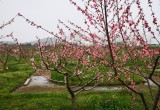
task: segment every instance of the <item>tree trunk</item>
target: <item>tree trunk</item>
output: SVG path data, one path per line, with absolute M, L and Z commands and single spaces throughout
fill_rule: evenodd
M 72 95 L 71 98 L 72 106 L 72 110 L 77 110 L 77 105 L 76 101 L 77 97 L 74 95 Z
M 142 93 L 140 94 L 139 94 L 141 98 L 143 105 L 145 110 L 149 110 L 147 103 Z
M 76 99 L 77 98 L 75 94 L 74 95 L 74 90 L 73 92 L 69 84 L 69 83 L 68 79 L 69 80 L 68 74 L 66 74 L 64 78 L 66 84 L 65 84 L 69 93 L 70 93 L 72 106 L 72 110 L 77 110 L 77 106 Z
M 159 110 L 158 105 L 157 107 L 158 103 L 158 102 L 160 98 L 160 86 L 158 89 L 158 94 L 157 92 L 156 98 L 154 102 L 153 109 L 151 110 L 156 110 L 156 108 Z
M 7 68 L 5 63 L 3 66 L 3 67 L 4 72 Z

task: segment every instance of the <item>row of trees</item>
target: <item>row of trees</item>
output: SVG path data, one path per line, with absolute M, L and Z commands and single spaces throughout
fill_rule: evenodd
M 150 39 L 154 39 L 159 45 L 159 40 L 160 30 L 158 22 L 158 19 L 153 11 L 152 1 L 148 0 L 147 3 L 150 10 L 150 14 L 152 21 L 152 23 L 148 21 L 145 15 L 144 10 L 141 4 L 140 0 L 83 0 L 84 6 L 79 6 L 74 0 L 70 0 L 71 4 L 73 4 L 77 9 L 77 10 L 83 14 L 85 19 L 84 24 L 86 28 L 79 26 L 74 23 L 70 21 L 66 24 L 59 20 L 59 27 L 58 25 L 59 32 L 55 34 L 47 30 L 41 26 L 31 21 L 19 13 L 17 16 L 22 17 L 29 24 L 49 33 L 59 39 L 59 43 L 52 42 L 52 45 L 47 45 L 47 42 L 41 43 L 39 39 L 37 45 L 38 52 L 35 52 L 35 56 L 39 55 L 40 59 L 40 64 L 32 57 L 32 65 L 38 73 L 40 69 L 45 69 L 56 74 L 64 76 L 63 80 L 59 81 L 55 79 L 49 78 L 51 81 L 59 83 L 63 83 L 66 87 L 71 96 L 72 104 L 73 109 L 77 109 L 76 100 L 78 93 L 85 90 L 88 85 L 93 84 L 93 88 L 104 81 L 106 77 L 110 82 L 110 78 L 113 77 L 117 80 L 130 91 L 140 97 L 145 110 L 149 110 L 149 104 L 146 99 L 151 96 L 152 110 L 160 109 L 160 107 L 158 106 L 160 94 L 160 84 L 154 78 L 155 71 L 159 65 L 160 52 L 159 47 L 155 48 L 151 48 L 149 42 Z M 131 78 L 131 74 L 145 79 L 148 85 L 147 86 L 148 94 L 150 95 L 145 96 L 145 93 L 142 88 L 137 89 L 137 86 L 133 78 Z M 152 81 L 156 86 L 156 94 L 153 94 L 153 89 L 149 82 Z M 100 65 L 107 69 L 106 74 L 101 73 Z M 1 26 L 1 29 L 13 22 L 15 18 L 12 19 L 12 20 L 5 24 Z M 18 48 L 22 55 L 22 56 L 26 55 L 22 52 L 22 49 L 19 44 Z M 78 80 L 77 84 L 72 85 L 72 80 Z M 119 45 L 116 44 L 117 39 L 123 42 Z M 133 12 L 133 8 L 137 10 L 137 12 Z M 78 45 L 73 44 L 76 42 Z M 125 79 L 121 77 L 123 75 Z M 126 83 L 130 81 L 130 84 Z M 1 48 L 6 51 L 8 50 Z M 141 86 L 145 88 L 146 86 Z

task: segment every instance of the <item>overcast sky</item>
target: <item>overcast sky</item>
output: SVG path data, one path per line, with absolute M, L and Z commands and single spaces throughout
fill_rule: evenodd
M 83 19 L 77 19 L 82 17 L 82 15 L 78 12 L 76 11 L 76 7 L 70 4 L 69 0 L 0 0 L 0 25 L 4 23 L 2 22 L 6 22 L 16 15 L 17 13 L 21 13 L 22 14 L 29 19 L 34 21 L 36 23 L 51 31 L 56 32 L 57 29 L 58 19 L 60 19 L 63 21 L 72 20 L 70 21 L 77 22 L 79 25 Z M 24 20 L 20 18 L 16 18 L 15 23 L 6 27 L 2 30 L 0 30 L 0 36 L 8 34 L 12 32 L 15 37 L 17 37 L 20 42 L 25 42 L 32 41 L 36 39 L 36 36 L 40 37 L 38 38 L 52 37 L 51 35 L 46 33 L 41 30 L 37 30 L 37 29 L 27 24 Z
M 21 13 L 22 14 L 29 19 L 34 21 L 36 23 L 51 31 L 56 32 L 57 29 L 58 19 L 62 19 L 60 20 L 65 21 L 69 20 L 74 22 L 80 25 L 82 25 L 84 19 L 80 12 L 78 12 L 74 6 L 70 4 L 69 0 L 0 0 L 0 25 L 14 17 L 17 13 Z M 37 29 L 27 24 L 23 19 L 19 18 L 15 20 L 15 23 L 6 27 L 2 30 L 0 30 L 0 36 L 8 34 L 12 32 L 15 37 L 17 37 L 20 42 L 25 42 L 32 41 L 36 39 L 36 36 L 40 37 L 38 38 L 52 37 L 51 35 L 46 33 L 41 30 L 37 30 Z M 156 11 L 156 15 L 160 18 L 160 0 L 155 0 L 154 9 Z M 144 1 L 149 1 L 147 0 L 139 0 L 143 2 Z

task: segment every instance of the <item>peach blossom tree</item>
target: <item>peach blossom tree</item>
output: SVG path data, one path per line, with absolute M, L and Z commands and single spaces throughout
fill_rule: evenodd
M 89 55 L 89 53 L 93 53 L 91 48 L 90 47 L 80 46 L 67 42 L 66 39 L 60 38 L 61 43 L 52 43 L 51 45 L 47 45 L 47 42 L 41 42 L 39 39 L 37 44 L 39 51 L 36 52 L 36 56 L 39 55 L 40 59 L 40 66 L 39 63 L 33 58 L 31 59 L 33 68 L 35 69 L 37 73 L 46 77 L 51 81 L 57 84 L 64 84 L 67 89 L 71 97 L 72 107 L 73 110 L 77 109 L 77 104 L 76 102 L 78 94 L 83 91 L 87 91 L 90 90 L 95 87 L 103 81 L 102 78 L 103 76 L 104 75 L 100 73 L 99 68 L 100 66 L 99 59 L 95 58 L 99 56 L 97 56 Z M 47 70 L 53 74 L 53 77 L 47 76 L 40 72 L 42 70 Z M 59 76 L 57 80 L 57 77 L 54 76 Z M 92 87 L 87 87 L 90 86 Z
M 96 57 L 106 64 L 106 67 L 110 66 L 111 70 L 108 73 L 112 72 L 117 80 L 121 82 L 126 88 L 140 97 L 142 101 L 144 108 L 147 110 L 149 109 L 149 104 L 146 100 L 147 97 L 151 97 L 152 109 L 160 109 L 158 105 L 160 94 L 160 85 L 158 80 L 154 79 L 156 71 L 159 65 L 159 55 L 160 53 L 159 46 L 153 47 L 152 46 L 150 41 L 153 41 L 159 45 L 160 26 L 158 20 L 157 16 L 157 12 L 154 12 L 154 1 L 148 0 L 144 2 L 148 5 L 144 7 L 140 0 L 84 0 L 81 2 L 85 5 L 80 5 L 74 0 L 70 0 L 71 4 L 72 4 L 76 7 L 78 11 L 84 15 L 84 26 L 79 26 L 69 20 L 67 24 L 61 21 L 59 21 L 64 27 L 64 29 L 60 29 L 60 34 L 64 33 L 64 30 L 70 32 L 70 39 L 74 39 L 72 41 L 80 42 L 81 45 L 85 45 L 84 42 L 88 42 L 88 44 L 95 46 L 102 47 L 100 48 L 106 47 L 106 56 L 102 58 Z M 143 90 L 143 88 L 139 88 L 135 83 L 134 78 L 131 78 L 131 76 L 137 76 L 143 78 L 147 83 L 147 88 L 149 92 L 149 96 L 145 97 Z M 152 82 L 157 88 L 155 96 L 153 93 L 153 88 L 150 82 Z M 120 45 L 116 45 L 119 40 L 121 43 Z M 130 81 L 130 86 L 125 82 Z M 150 16 L 150 20 L 148 20 L 147 15 Z M 127 79 L 124 79 L 120 76 L 123 76 Z M 146 14 L 145 10 L 149 10 Z M 92 56 L 94 53 L 91 53 Z

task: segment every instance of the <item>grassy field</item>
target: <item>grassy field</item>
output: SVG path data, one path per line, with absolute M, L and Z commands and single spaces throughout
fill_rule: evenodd
M 31 66 L 25 63 L 21 63 L 17 64 L 13 62 L 13 63 L 8 65 L 8 70 L 4 71 L 0 71 L 0 110 L 70 110 L 71 108 L 71 103 L 69 97 L 69 93 L 66 91 L 44 92 L 24 93 L 18 93 L 14 92 L 14 90 L 23 84 L 28 77 L 34 73 L 34 71 Z M 113 91 L 93 92 L 84 92 L 79 95 L 77 101 L 79 110 L 135 110 L 135 107 L 137 110 L 141 110 L 144 108 L 143 107 L 139 98 L 137 97 L 135 101 L 131 99 L 131 97 L 127 90 L 123 90 L 121 91 Z
M 4 71 L 0 71 L 0 93 L 9 93 L 13 91 L 18 87 L 22 85 L 27 78 L 32 74 L 33 74 L 34 71 L 33 71 L 32 67 L 27 64 L 24 63 L 16 64 L 13 63 L 8 65 L 8 69 Z
M 65 92 L 55 92 L 49 93 L 51 92 L 45 93 L 20 93 L 13 93 L 6 95 L 2 95 L 1 98 L 0 102 L 1 110 L 69 110 L 71 109 L 71 105 L 70 101 L 68 97 L 69 94 L 68 93 L 64 91 Z M 131 100 L 129 95 L 124 91 L 122 92 L 101 92 L 93 93 L 95 92 L 84 93 L 80 94 L 77 101 L 79 110 L 133 110 L 136 108 L 139 110 L 143 109 L 142 108 L 142 106 L 139 106 L 140 104 L 135 103 Z

